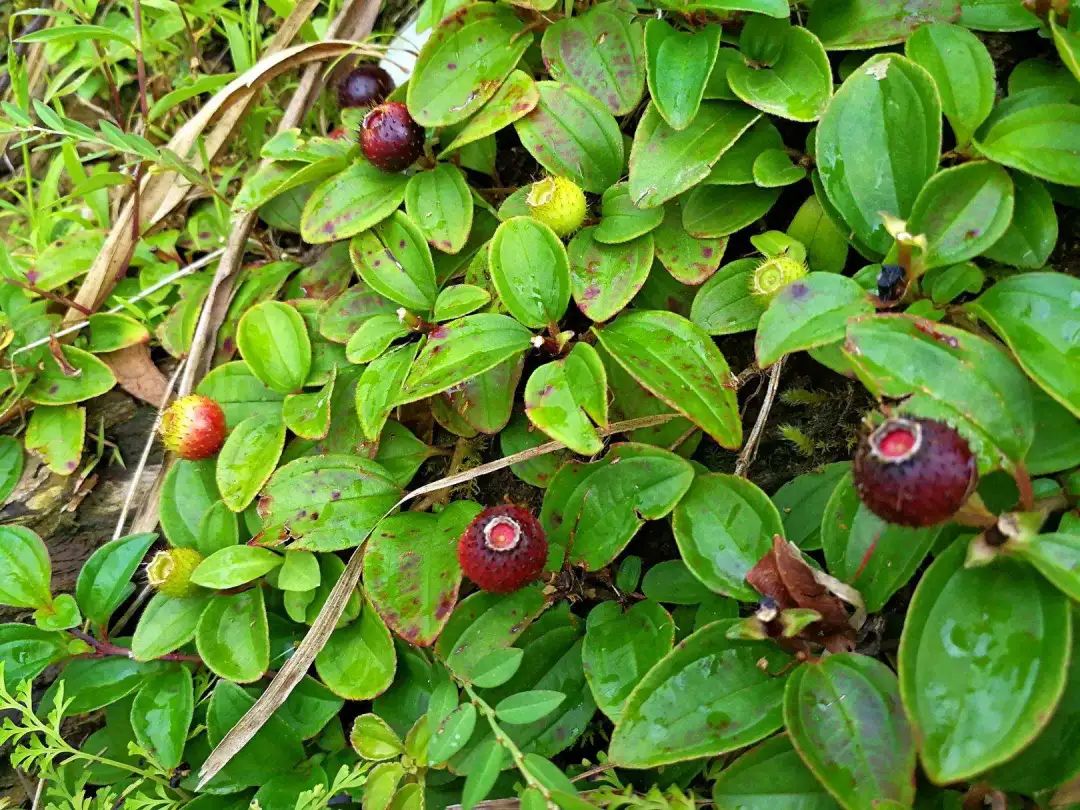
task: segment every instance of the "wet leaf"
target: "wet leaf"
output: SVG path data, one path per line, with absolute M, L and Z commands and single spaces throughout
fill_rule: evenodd
M 600 425 L 607 424 L 607 382 L 605 369 L 595 349 L 587 343 L 577 343 L 565 359 L 552 362 L 537 368 L 530 377 L 524 393 L 525 410 L 530 422 L 578 454 L 589 456 L 601 452 L 603 446 L 590 419 Z
M 418 173 L 409 179 L 405 194 L 405 206 L 409 219 L 415 223 L 423 233 L 431 246 L 446 253 L 457 253 L 464 247 L 471 229 L 473 216 L 473 200 L 464 176 L 460 169 L 448 163 L 438 163 L 434 169 Z
M 478 592 L 459 602 L 435 646 L 436 653 L 459 678 L 470 680 L 478 673 L 478 666 L 489 653 L 508 648 L 543 609 L 543 596 L 539 588 L 527 587 L 507 595 Z
M 131 711 L 132 729 L 139 744 L 146 748 L 164 768 L 176 768 L 182 760 L 189 729 L 193 718 L 194 704 L 193 680 L 189 669 L 179 666 L 175 666 L 148 679 L 136 694 Z
M 440 157 L 487 137 L 502 129 L 530 112 L 539 102 L 539 91 L 534 80 L 524 71 L 514 70 L 507 78 L 488 102 L 464 124 L 450 142 L 440 153 Z
M 675 130 L 685 129 L 697 114 L 707 81 L 715 63 L 720 41 L 721 27 L 714 25 L 695 31 L 678 31 L 661 19 L 650 19 L 645 24 L 645 49 L 648 85 L 652 102 L 665 121 Z
M 46 631 L 31 624 L 9 623 L 0 625 L 0 660 L 4 661 L 3 686 L 12 691 L 23 681 L 35 678 L 48 667 L 61 661 L 75 652 L 69 648 L 71 636 L 59 631 Z
M 566 250 L 556 234 L 546 225 L 528 216 L 518 216 L 505 221 L 500 225 L 490 243 L 489 266 L 492 281 L 499 296 L 508 311 L 525 326 L 539 328 L 558 323 L 565 311 L 570 299 L 570 273 Z

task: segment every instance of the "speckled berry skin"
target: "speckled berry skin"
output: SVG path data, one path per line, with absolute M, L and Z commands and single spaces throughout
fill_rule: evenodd
M 475 518 L 460 538 L 458 546 L 458 558 L 465 575 L 483 590 L 496 593 L 510 593 L 536 580 L 542 572 L 547 558 L 548 546 L 544 532 L 539 522 L 528 510 L 516 505 L 504 505 L 485 509 Z
M 875 514 L 890 523 L 912 527 L 923 527 L 938 524 L 951 518 L 967 500 L 977 481 L 977 462 L 965 439 L 949 425 L 929 419 L 894 417 L 887 420 L 861 440 L 854 462 L 854 476 L 857 492 L 863 503 Z
M 363 120 L 360 136 L 362 152 L 373 165 L 387 172 L 397 172 L 409 167 L 423 154 L 424 130 L 413 119 L 405 105 L 399 102 L 387 102 L 372 109 Z
M 338 83 L 337 90 L 339 104 L 342 108 L 363 107 L 371 107 L 384 101 L 394 89 L 395 85 L 390 75 L 385 70 L 374 64 L 361 64 L 348 72 Z
M 192 394 L 178 399 L 163 414 L 160 429 L 165 447 L 185 460 L 202 460 L 215 455 L 222 447 L 226 434 L 225 415 L 216 401 L 205 396 Z

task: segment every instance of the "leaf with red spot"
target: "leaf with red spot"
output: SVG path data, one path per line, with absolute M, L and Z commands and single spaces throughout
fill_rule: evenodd
M 393 516 L 384 521 L 369 540 L 364 557 L 364 580 L 368 597 L 392 631 L 410 643 L 420 646 L 431 646 L 449 619 L 457 600 L 462 575 L 456 553 L 457 539 L 483 507 L 471 501 L 455 501 L 439 514 L 409 512 Z
M 580 310 L 595 322 L 608 321 L 627 306 L 647 280 L 654 256 L 653 237 L 647 234 L 620 244 L 603 244 L 595 239 L 596 227 L 582 229 L 573 239 L 568 248 L 571 286 L 575 302 Z
M 403 201 L 408 177 L 401 173 L 384 172 L 364 160 L 359 160 L 343 171 L 328 178 L 315 188 L 305 205 L 301 220 L 301 234 L 305 242 L 319 244 L 346 239 L 364 231 L 388 217 Z

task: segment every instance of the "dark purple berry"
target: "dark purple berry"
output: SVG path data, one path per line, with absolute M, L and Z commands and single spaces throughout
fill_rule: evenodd
M 424 130 L 414 121 L 405 104 L 398 102 L 387 102 L 372 109 L 364 118 L 361 129 L 361 146 L 363 154 L 376 167 L 389 172 L 401 171 L 411 165 L 423 154 Z
M 901 284 L 905 277 L 905 271 L 900 265 L 892 264 L 886 264 L 881 267 L 877 280 L 878 296 L 882 302 L 890 303 L 898 301 L 902 292 Z
M 382 102 L 394 89 L 394 82 L 388 73 L 377 65 L 366 63 L 354 68 L 340 80 L 337 87 L 339 104 L 342 108 L 355 107 L 372 107 Z

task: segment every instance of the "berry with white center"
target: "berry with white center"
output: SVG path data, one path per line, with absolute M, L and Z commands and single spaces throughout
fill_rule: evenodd
M 412 117 L 405 104 L 398 102 L 386 102 L 372 109 L 363 119 L 360 135 L 362 153 L 374 165 L 386 172 L 398 172 L 410 166 L 423 155 L 424 139 L 424 130 Z
M 337 88 L 339 104 L 342 108 L 361 107 L 371 107 L 384 101 L 394 89 L 394 82 L 388 72 L 375 64 L 361 64 L 347 73 L 339 82 Z
M 163 415 L 160 427 L 163 442 L 168 450 L 187 460 L 201 460 L 211 457 L 219 451 L 225 440 L 226 432 L 225 416 L 219 404 L 209 397 L 193 394 L 181 398 L 172 403 Z
M 585 220 L 587 205 L 583 190 L 572 181 L 562 177 L 549 176 L 533 184 L 526 198 L 526 203 L 531 216 L 549 227 L 561 238 L 570 235 L 580 228 Z
M 190 548 L 171 548 L 157 552 L 146 568 L 148 582 L 154 589 L 170 597 L 181 598 L 193 595 L 200 589 L 191 579 L 192 574 L 204 558 L 198 551 Z
M 977 483 L 977 466 L 975 457 L 965 439 L 949 425 L 934 420 L 909 417 L 894 417 L 888 419 L 861 440 L 854 462 L 854 478 L 859 498 L 874 514 L 891 523 L 913 527 L 931 526 L 948 520 L 963 506 Z
M 548 545 L 540 522 L 527 510 L 515 504 L 487 508 L 473 520 L 460 538 L 458 546 L 458 558 L 465 575 L 485 591 L 503 593 L 515 591 L 538 578 L 542 572 L 547 558 Z

